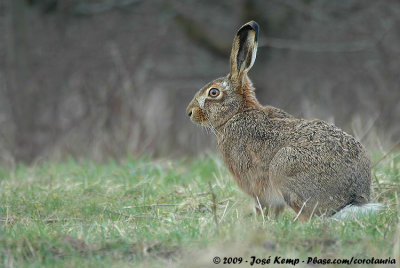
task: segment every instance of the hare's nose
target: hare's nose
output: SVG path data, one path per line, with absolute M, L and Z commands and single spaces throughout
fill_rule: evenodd
M 192 110 L 191 109 L 188 113 L 188 115 L 190 118 L 192 114 Z

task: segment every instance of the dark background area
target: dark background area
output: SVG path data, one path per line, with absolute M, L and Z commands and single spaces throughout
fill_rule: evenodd
M 340 0 L 336 1 L 308 0 L 161 1 L 125 0 L 7 0 L 0 2 L 0 162 L 20 161 L 29 162 L 46 157 L 59 158 L 68 155 L 81 156 L 97 159 L 145 154 L 176 157 L 201 153 L 214 148 L 214 137 L 192 124 L 185 114 L 185 108 L 197 90 L 210 80 L 226 74 L 229 69 L 229 55 L 234 34 L 241 25 L 250 20 L 257 20 L 261 29 L 257 60 L 249 75 L 255 84 L 260 102 L 282 108 L 299 117 L 325 119 L 354 135 L 370 148 L 387 149 L 400 138 L 400 0 Z

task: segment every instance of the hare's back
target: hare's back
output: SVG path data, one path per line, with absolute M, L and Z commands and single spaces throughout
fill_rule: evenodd
M 335 157 L 335 160 L 339 162 L 346 162 L 366 156 L 366 152 L 363 146 L 355 138 L 333 125 L 321 120 L 313 120 L 309 121 L 302 121 L 295 126 L 294 135 L 292 135 L 291 142 L 297 147 L 311 150 L 315 153 L 319 153 L 323 156 L 330 157 Z

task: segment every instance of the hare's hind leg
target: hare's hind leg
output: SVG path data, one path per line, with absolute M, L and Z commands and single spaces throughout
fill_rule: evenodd
M 304 159 L 305 155 L 295 149 L 287 147 L 280 150 L 274 157 L 270 164 L 269 177 L 272 185 L 279 190 L 286 204 L 292 208 L 296 214 L 296 219 L 300 221 L 307 221 L 315 214 L 321 214 L 321 206 L 323 202 L 317 202 L 323 200 L 325 194 L 322 187 L 319 187 L 318 183 L 313 183 L 317 175 L 310 171 L 309 166 L 313 164 L 309 159 Z

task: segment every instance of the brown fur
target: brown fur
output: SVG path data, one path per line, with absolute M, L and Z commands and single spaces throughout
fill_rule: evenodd
M 214 131 L 223 160 L 239 187 L 251 196 L 264 208 L 278 214 L 283 210 L 285 204 L 299 214 L 298 220 L 305 220 L 314 215 L 326 214 L 331 215 L 348 205 L 361 205 L 369 201 L 370 189 L 370 161 L 363 146 L 351 136 L 334 126 L 319 120 L 308 121 L 296 118 L 282 110 L 271 106 L 262 106 L 256 99 L 253 86 L 247 74 L 254 61 L 257 44 L 258 25 L 254 22 L 249 22 L 240 29 L 234 40 L 231 58 L 231 72 L 226 77 L 218 78 L 200 90 L 189 105 L 187 111 L 193 121 L 208 127 Z M 211 88 L 217 88 L 221 93 L 216 99 L 207 94 Z

